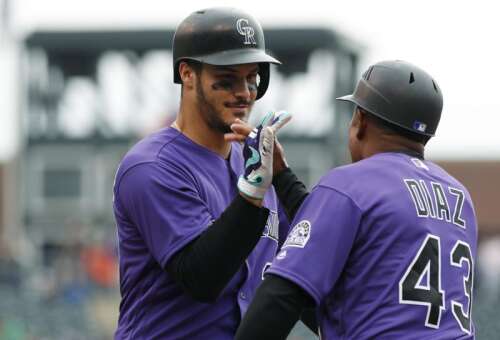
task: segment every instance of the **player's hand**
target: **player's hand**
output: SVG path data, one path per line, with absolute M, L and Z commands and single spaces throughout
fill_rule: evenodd
M 287 168 L 288 166 L 285 156 L 285 153 L 283 148 L 279 142 L 276 133 L 282 127 L 291 120 L 292 116 L 288 113 L 284 111 L 280 111 L 275 113 L 275 118 L 272 125 L 275 132 L 274 146 L 273 155 L 273 177 L 279 173 Z M 248 123 L 238 119 L 230 126 L 233 132 L 225 134 L 224 138 L 228 141 L 233 141 L 244 142 L 247 137 L 253 129 Z
M 239 142 L 244 144 L 245 140 L 253 129 L 253 127 L 247 122 L 243 121 L 239 119 L 236 119 L 234 123 L 230 126 L 232 133 L 225 133 L 224 135 L 224 139 L 231 142 L 234 141 Z
M 238 187 L 241 193 L 248 197 L 259 200 L 263 199 L 266 192 L 272 182 L 273 170 L 273 155 L 275 139 L 275 133 L 292 118 L 287 112 L 281 111 L 274 113 L 274 112 L 267 114 L 259 125 L 251 131 L 245 139 L 243 150 L 245 165 L 244 174 L 239 178 Z M 248 125 L 241 132 L 247 131 Z
M 273 177 L 275 176 L 289 167 L 285 157 L 285 153 L 283 148 L 281 144 L 279 142 L 277 137 L 275 136 L 274 144 L 273 157 Z

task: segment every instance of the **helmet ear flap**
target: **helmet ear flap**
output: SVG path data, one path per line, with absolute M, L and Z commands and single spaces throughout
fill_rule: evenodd
M 179 60 L 174 62 L 174 83 L 179 84 L 181 84 L 181 81 L 179 69 L 180 63 L 183 60 Z
M 269 85 L 270 75 L 270 64 L 268 63 L 259 63 L 259 72 L 258 72 L 260 79 L 260 81 L 258 86 L 256 100 L 260 99 L 266 92 Z

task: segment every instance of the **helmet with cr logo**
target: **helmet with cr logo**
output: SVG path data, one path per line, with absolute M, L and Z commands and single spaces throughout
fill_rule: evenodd
M 265 93 L 269 84 L 269 63 L 280 64 L 278 60 L 266 53 L 264 34 L 259 22 L 248 14 L 240 10 L 232 8 L 211 8 L 194 12 L 181 22 L 177 28 L 173 40 L 173 60 L 174 82 L 181 83 L 179 71 L 179 63 L 184 60 L 194 60 L 202 63 L 220 66 L 259 63 L 259 83 L 257 93 L 257 99 L 261 98 Z

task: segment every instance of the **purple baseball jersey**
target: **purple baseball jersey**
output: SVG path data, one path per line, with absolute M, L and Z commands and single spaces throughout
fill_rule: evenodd
M 268 272 L 289 279 L 307 291 L 316 300 L 321 339 L 474 339 L 474 328 L 471 317 L 472 291 L 477 239 L 477 228 L 474 210 L 469 194 L 463 185 L 435 164 L 400 153 L 381 153 L 356 163 L 334 169 L 324 176 L 304 202 L 292 223 L 293 228 Z
M 121 303 L 116 339 L 232 339 L 242 316 L 246 310 L 256 288 L 277 252 L 279 235 L 278 202 L 274 189 L 267 192 L 263 205 L 271 211 L 262 237 L 244 264 L 227 285 L 215 303 L 211 304 L 198 302 L 186 295 L 164 268 L 174 254 L 197 237 L 225 210 L 238 193 L 236 185 L 238 178 L 243 171 L 243 160 L 240 144 L 233 143 L 229 161 L 195 143 L 174 128 L 166 128 L 142 140 L 129 151 L 122 161 L 117 172 L 114 189 L 114 210 L 118 233 Z M 282 220 L 282 233 L 288 233 L 288 224 Z

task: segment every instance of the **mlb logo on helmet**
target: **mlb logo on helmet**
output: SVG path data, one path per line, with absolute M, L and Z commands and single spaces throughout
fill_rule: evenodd
M 413 128 L 418 131 L 423 132 L 425 132 L 427 127 L 428 126 L 424 123 L 417 121 L 416 120 L 413 124 Z

